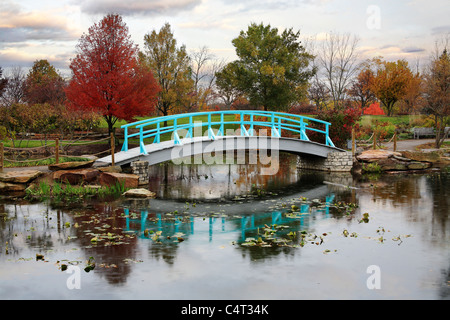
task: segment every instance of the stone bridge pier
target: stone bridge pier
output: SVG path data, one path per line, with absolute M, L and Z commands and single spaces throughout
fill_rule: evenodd
M 353 157 L 352 152 L 342 152 L 329 152 L 326 158 L 324 158 L 308 155 L 302 155 L 298 157 L 297 164 L 297 169 L 303 169 L 324 171 L 333 172 L 350 172 L 353 167 Z

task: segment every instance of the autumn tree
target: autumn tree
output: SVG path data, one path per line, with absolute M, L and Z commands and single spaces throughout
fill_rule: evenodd
M 54 66 L 50 64 L 47 60 L 43 59 L 39 60 L 36 60 L 25 79 L 24 86 L 24 95 L 27 102 L 31 104 L 43 104 L 47 103 L 54 105 L 62 104 L 65 99 L 65 94 L 64 89 L 65 85 L 65 81 L 57 71 Z
M 413 75 L 408 66 L 408 62 L 404 60 L 400 60 L 393 62 L 379 61 L 377 70 L 371 88 L 375 95 L 382 103 L 386 111 L 387 116 L 391 116 L 393 113 L 395 103 L 403 98 L 407 92 L 408 84 Z
M 361 114 L 363 114 L 365 108 L 370 106 L 376 99 L 374 92 L 372 91 L 372 87 L 374 79 L 374 74 L 370 68 L 365 68 L 360 71 L 356 78 L 352 82 L 352 86 L 348 89 L 348 93 L 359 105 L 361 109 Z
M 193 98 L 192 94 L 194 81 L 191 76 L 190 60 L 184 45 L 178 48 L 177 43 L 169 23 L 166 23 L 157 33 L 155 29 L 151 33 L 144 35 L 144 42 L 145 50 L 139 54 L 142 63 L 152 70 L 161 90 L 158 95 L 156 108 L 164 117 L 176 111 L 184 111 L 182 107 L 190 105 Z
M 400 103 L 400 112 L 406 114 L 410 114 L 419 111 L 421 103 L 421 90 L 423 83 L 422 75 L 417 72 L 411 76 L 408 82 L 405 93 Z
M 306 52 L 299 39 L 300 32 L 295 32 L 291 29 L 287 29 L 282 32 L 268 25 L 252 23 L 245 32 L 241 31 L 239 36 L 232 41 L 239 59 L 231 63 L 228 70 L 232 70 L 237 89 L 245 94 L 252 105 L 268 110 L 287 110 L 291 104 L 306 96 L 306 92 L 308 81 L 313 75 L 315 71 L 309 66 L 313 56 Z
M 445 48 L 440 56 L 433 59 L 430 66 L 425 75 L 425 78 L 423 96 L 424 103 L 423 112 L 434 117 L 436 129 L 436 134 L 435 147 L 439 149 L 446 135 L 443 131 L 450 115 L 450 56 Z
M 219 71 L 216 72 L 216 81 L 217 95 L 223 102 L 229 110 L 233 104 L 243 93 L 238 89 L 236 72 L 235 68 L 235 64 L 230 63 L 225 66 Z
M 109 132 L 114 133 L 114 126 L 118 119 L 123 119 L 127 121 L 133 121 L 139 116 L 149 116 L 154 110 L 157 94 L 159 89 L 151 71 L 139 64 L 138 55 L 138 48 L 133 43 L 128 32 L 128 28 L 119 14 L 108 14 L 99 22 L 90 27 L 87 34 L 83 34 L 77 46 L 77 55 L 71 62 L 72 78 L 66 90 L 67 97 L 74 108 L 78 110 L 93 111 L 103 116 L 107 123 Z

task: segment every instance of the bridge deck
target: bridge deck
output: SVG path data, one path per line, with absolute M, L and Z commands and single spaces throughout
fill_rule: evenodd
M 166 149 L 170 149 L 174 147 L 174 142 L 172 139 L 171 141 L 167 141 L 145 145 L 145 148 L 148 155 L 143 155 L 140 151 L 140 147 L 131 148 L 126 151 L 122 151 L 115 153 L 114 158 L 116 164 L 119 165 L 133 162 L 138 160 L 143 157 L 147 157 L 153 153 L 159 151 Z M 96 160 L 96 166 L 106 166 L 111 164 L 112 160 L 111 155 L 106 156 Z M 180 144 L 198 142 L 212 140 L 207 137 L 196 137 L 194 138 L 182 139 Z
M 141 153 L 140 147 L 132 148 L 127 151 L 121 151 L 115 154 L 115 161 L 116 165 L 123 165 L 134 161 L 145 160 L 151 165 L 166 161 L 203 153 L 219 152 L 237 150 L 249 150 L 262 149 L 276 151 L 282 151 L 297 154 L 306 154 L 321 157 L 327 157 L 328 153 L 334 151 L 345 151 L 338 148 L 321 144 L 314 142 L 290 138 L 280 138 L 261 136 L 246 137 L 240 136 L 220 136 L 213 139 L 206 136 L 189 138 L 180 140 L 180 144 L 174 144 L 174 140 L 145 145 L 146 154 Z M 96 161 L 96 166 L 106 166 L 111 164 L 111 154 Z

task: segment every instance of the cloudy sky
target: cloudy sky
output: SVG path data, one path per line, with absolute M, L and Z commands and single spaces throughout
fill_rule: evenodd
M 359 47 L 362 56 L 370 58 L 381 55 L 387 60 L 394 60 L 404 58 L 411 62 L 419 60 L 425 62 L 434 47 L 434 43 L 439 36 L 450 32 L 450 5 L 448 0 L 248 0 L 0 0 L 0 67 L 21 66 L 28 69 L 36 59 L 46 59 L 65 75 L 77 43 L 83 33 L 87 32 L 88 28 L 108 13 L 120 13 L 127 24 L 134 42 L 143 50 L 143 36 L 155 29 L 159 30 L 165 22 L 170 23 L 179 44 L 185 44 L 189 51 L 205 46 L 218 57 L 231 61 L 236 59 L 231 41 L 252 22 L 268 24 L 279 29 L 292 28 L 301 31 L 302 38 L 316 38 L 315 43 L 319 43 L 327 32 L 352 33 L 360 38 Z

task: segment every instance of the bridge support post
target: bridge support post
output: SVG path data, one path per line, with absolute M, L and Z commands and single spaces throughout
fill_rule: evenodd
M 144 184 L 149 183 L 149 162 L 147 161 L 135 161 L 131 163 L 132 173 L 139 176 L 139 184 Z
M 351 152 L 329 152 L 327 158 L 322 158 L 311 156 L 299 156 L 297 162 L 297 168 L 300 169 L 315 170 L 333 172 L 350 172 L 353 167 L 353 157 Z

